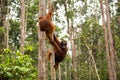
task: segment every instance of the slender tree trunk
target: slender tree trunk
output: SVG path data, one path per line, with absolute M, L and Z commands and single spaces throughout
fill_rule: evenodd
M 24 31 L 26 35 L 27 24 L 27 22 L 28 14 L 27 16 L 28 12 L 28 2 L 29 4 L 28 0 L 26 0 L 25 11 L 25 20 L 24 25 L 25 23 L 24 27 Z
M 60 65 L 62 64 L 59 64 L 59 68 L 58 66 L 59 72 L 59 77 L 58 75 L 59 80 L 61 80 L 61 66 Z
M 56 72 L 54 67 L 55 63 L 55 54 L 53 52 L 51 56 L 50 58 L 51 58 L 50 62 L 51 68 L 51 80 L 56 80 Z M 52 50 L 51 48 L 52 52 L 54 51 Z
M 77 64 L 76 55 L 76 50 L 74 40 L 73 42 L 74 35 L 72 31 L 73 24 L 73 20 L 71 20 L 71 29 L 70 26 L 70 20 L 68 16 L 67 17 L 67 25 L 68 31 L 67 31 L 69 35 L 71 47 L 72 51 L 72 55 L 73 67 L 73 79 L 76 80 L 77 80 L 77 72 L 76 65 L 77 67 L 76 62 Z M 68 10 L 67 9 L 67 5 L 65 1 L 63 4 L 65 8 L 65 12 L 67 15 Z
M 67 71 L 68 73 L 67 69 L 68 71 L 67 66 L 68 65 L 64 64 L 65 66 L 64 65 L 65 69 L 65 72 L 67 73 L 64 74 L 65 78 L 65 80 L 68 80 L 68 76 Z
M 9 49 L 9 15 L 8 11 L 9 13 L 9 8 L 7 8 L 7 13 L 6 18 L 7 16 L 6 23 L 6 32 L 7 30 L 6 36 L 7 34 L 6 39 L 6 44 L 7 44 L 6 48 Z M 10 4 L 8 0 L 7 6 L 10 6 L 8 5 Z
M 20 50 L 21 53 L 24 54 L 24 50 L 25 38 L 25 1 L 24 0 L 20 0 L 20 11 L 21 9 L 20 18 L 20 25 L 21 37 Z
M 89 54 L 92 60 L 92 62 L 94 66 L 96 74 L 98 78 L 98 80 L 100 80 L 99 73 L 98 75 L 98 71 L 95 60 L 92 54 L 92 49 L 91 51 L 89 47 L 86 43 L 86 47 L 88 48 Z
M 48 9 L 52 8 L 51 7 L 51 1 L 53 0 L 47 0 L 48 4 Z
M 72 71 L 71 67 L 72 68 L 73 67 L 69 66 L 68 65 L 69 73 L 69 80 L 72 80 L 72 75 L 71 77 Z M 68 64 L 71 65 L 71 63 Z
M 77 80 L 77 72 L 76 65 L 77 67 L 76 62 L 77 62 L 76 59 L 76 52 L 75 45 L 73 39 L 73 34 L 69 34 L 72 36 L 70 36 L 70 40 L 72 52 L 72 60 L 73 64 L 72 62 L 73 66 L 73 74 L 74 78 L 72 79 Z
M 72 53 L 72 57 L 73 67 L 73 71 L 74 73 L 73 74 L 74 78 L 72 79 L 77 80 L 77 63 L 76 50 L 76 46 L 73 39 L 74 39 L 74 34 L 76 34 L 72 31 L 73 29 L 72 30 L 73 24 L 73 20 L 71 20 L 71 27 L 67 29 L 71 31 L 68 31 L 70 36 L 70 40 Z M 69 25 L 69 21 L 68 24 Z M 68 26 L 68 27 L 69 27 L 70 26 Z
M 103 14 L 105 14 L 103 6 L 102 0 L 100 0 L 100 5 L 102 13 L 102 20 L 104 32 L 105 46 L 106 52 L 106 56 L 108 65 L 108 69 L 109 79 L 112 80 L 117 80 L 115 79 L 114 78 L 114 74 L 112 70 L 112 63 L 111 65 L 112 61 L 110 56 L 112 55 L 110 55 L 109 46 L 108 38 L 107 29 L 105 21 L 105 15 Z M 108 18 L 107 17 L 107 19 L 108 19 Z M 109 23 L 108 24 L 109 26 Z M 114 64 L 114 63 L 113 62 L 113 64 Z
M 69 18 L 67 16 L 67 23 L 68 27 L 67 25 L 68 31 L 66 32 L 70 33 L 70 29 L 69 22 Z M 65 14 L 67 14 L 68 10 L 67 9 L 67 5 L 65 1 L 63 4 L 65 8 Z
M 45 67 L 46 69 L 45 64 L 45 55 L 46 51 L 45 42 L 45 33 L 40 31 L 40 26 L 38 26 L 38 80 L 46 80 L 46 74 L 45 76 L 46 72 L 46 70 Z M 45 0 L 39 0 L 39 16 L 44 16 L 45 14 Z
M 116 67 L 115 56 L 115 52 L 114 48 L 113 43 L 112 33 L 110 25 L 110 15 L 109 11 L 108 0 L 104 0 L 106 1 L 106 12 L 107 20 L 108 34 L 109 42 L 110 50 L 109 48 L 110 52 L 111 62 L 112 67 L 111 65 L 112 69 L 113 75 L 113 80 L 117 80 L 116 71 Z
M 0 33 L 0 54 L 2 52 L 4 48 L 7 48 L 7 33 L 4 31 L 7 31 L 7 27 L 8 27 L 6 24 L 7 21 L 6 18 L 8 11 L 7 13 L 8 7 L 8 1 L 2 0 L 0 0 L 0 28 L 2 28 L 2 31 Z
M 76 50 L 74 42 L 72 41 L 73 42 L 72 47 L 73 45 L 72 50 L 72 55 L 73 63 L 74 75 L 74 80 L 77 80 L 77 69 L 76 68 L 77 64 L 75 63 L 77 63 L 76 56 L 76 51 L 74 50 Z
M 4 39 L 5 41 L 4 42 L 5 48 L 9 49 L 9 23 L 7 19 L 3 22 L 4 27 L 6 31 Z M 6 16 L 8 16 L 7 13 Z
M 89 74 L 88 72 L 89 76 L 89 80 L 93 79 L 91 77 L 92 68 L 91 65 L 92 67 L 91 61 L 91 57 L 90 56 L 88 57 L 89 63 Z
M 54 67 L 55 63 L 55 55 L 53 50 L 53 46 L 51 46 L 51 50 L 52 54 L 50 58 L 51 58 L 50 62 L 51 68 L 51 80 L 56 80 L 56 72 Z M 52 6 L 52 1 L 54 0 L 48 0 L 48 9 L 54 8 Z
M 9 22 L 7 20 L 7 47 L 5 48 L 9 49 Z
M 3 17 L 4 18 L 3 21 L 3 26 L 5 31 L 4 30 L 3 35 L 4 35 L 3 39 L 3 43 L 2 44 L 3 48 L 6 48 L 7 46 L 7 36 L 6 32 L 5 32 L 7 30 L 6 19 L 7 14 L 4 14 Z
M 109 78 L 111 80 L 113 80 L 111 68 L 111 64 L 109 52 L 108 42 L 107 38 L 108 40 L 107 30 L 105 21 L 104 10 L 102 0 L 100 0 L 100 5 L 102 13 L 102 20 L 104 32 L 105 45 L 106 53 L 106 57 L 108 66 L 108 70 Z

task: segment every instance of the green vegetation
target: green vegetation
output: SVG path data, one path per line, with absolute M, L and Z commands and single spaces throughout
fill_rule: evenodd
M 17 80 L 15 79 L 20 80 L 36 80 L 37 74 L 37 70 L 34 65 L 33 66 L 34 60 L 32 58 L 27 55 L 22 55 L 19 51 L 15 52 L 10 51 L 12 50 L 5 49 L 4 51 L 0 56 L 0 79 L 6 80 L 4 79 L 13 80 Z

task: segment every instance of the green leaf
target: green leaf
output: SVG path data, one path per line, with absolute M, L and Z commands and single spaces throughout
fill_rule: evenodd
M 5 28 L 4 27 L 0 27 L 0 33 L 5 32 Z
M 13 76 L 13 74 L 9 72 L 6 72 L 6 73 L 9 78 Z

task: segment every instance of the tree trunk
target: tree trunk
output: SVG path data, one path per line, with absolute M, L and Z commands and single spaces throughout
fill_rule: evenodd
M 7 19 L 3 22 L 4 27 L 6 31 L 4 38 L 5 42 L 4 40 L 4 44 L 5 48 L 9 49 L 9 23 Z M 6 13 L 6 18 L 8 16 Z
M 51 69 L 51 80 L 56 80 L 56 72 L 54 67 L 55 63 L 55 55 L 53 50 L 53 46 L 51 46 L 51 50 L 52 54 L 50 57 L 51 61 L 50 59 L 50 63 L 51 67 L 50 65 Z M 48 9 L 54 8 L 52 6 L 52 1 L 54 0 L 48 0 Z M 59 66 L 58 65 L 58 67 L 59 67 Z
M 110 25 L 110 15 L 109 11 L 108 0 L 105 0 L 106 4 L 106 11 L 107 21 L 108 33 L 109 43 L 109 47 L 111 60 L 111 64 L 113 76 L 113 80 L 117 80 L 116 73 L 116 66 L 115 57 L 115 53 L 113 43 L 112 33 Z
M 0 13 L 1 17 L 0 15 L 0 27 L 2 30 L 0 33 L 0 54 L 2 52 L 4 48 L 7 48 L 7 33 L 4 31 L 7 31 L 7 25 L 6 24 L 7 20 L 6 19 L 8 7 L 8 1 L 4 0 L 1 0 L 0 3 L 0 11 L 1 9 Z
M 111 33 L 110 33 L 109 34 L 107 33 L 107 27 L 106 27 L 106 23 L 105 23 L 105 12 L 104 11 L 102 0 L 100 0 L 100 7 L 101 7 L 101 11 L 102 11 L 102 23 L 103 23 L 103 29 L 104 29 L 105 47 L 106 48 L 106 59 L 107 59 L 107 63 L 108 63 L 108 74 L 109 74 L 109 78 L 110 80 L 116 80 L 116 74 L 114 70 L 115 70 L 115 67 L 114 67 L 115 65 L 112 64 L 115 64 L 114 60 L 113 59 L 114 59 L 114 55 L 113 54 L 115 53 L 113 51 L 114 51 L 114 49 L 112 49 L 112 51 L 110 49 L 109 45 L 112 46 L 112 44 L 110 43 L 111 41 L 109 42 L 110 39 L 110 36 L 112 36 Z M 107 8 L 107 15 L 106 16 L 107 16 L 107 20 L 108 22 L 107 22 L 108 24 L 107 24 L 109 27 L 108 27 L 109 29 L 108 30 L 109 30 L 109 32 L 111 32 L 111 30 L 110 30 L 110 21 L 109 20 L 110 18 L 109 19 L 108 2 L 106 3 L 106 8 Z M 109 39 L 108 39 L 108 35 L 109 35 Z M 110 57 L 112 56 L 113 58 Z M 113 53 L 111 54 L 111 53 Z M 109 51 L 110 50 L 110 51 Z M 112 55 L 113 55 L 113 56 Z M 114 63 L 113 62 L 114 62 Z
M 24 31 L 26 35 L 27 28 L 27 24 L 28 12 L 28 4 L 29 6 L 28 2 L 29 4 L 28 0 L 24 1 L 26 2 L 25 13 L 25 18 L 24 27 Z
M 21 53 L 24 54 L 24 50 L 25 38 L 25 1 L 24 0 L 20 0 L 20 11 L 21 9 L 20 18 L 20 25 L 21 37 L 20 50 Z
M 86 43 L 86 48 L 87 46 L 89 53 L 90 58 L 91 57 L 93 65 L 94 65 L 95 71 L 98 78 L 98 80 L 100 80 L 100 78 L 98 72 L 98 71 L 95 60 L 92 54 L 92 51 Z
M 61 80 L 61 66 L 60 65 L 62 64 L 59 64 L 58 70 L 59 68 L 59 75 L 58 73 L 59 77 L 58 75 L 59 80 Z
M 55 65 L 55 54 L 53 53 L 52 54 L 50 58 L 52 59 L 50 60 L 50 65 L 51 65 L 51 80 L 56 80 L 56 72 L 55 71 L 54 65 Z M 52 51 L 53 52 L 53 51 Z
M 40 26 L 38 26 L 38 80 L 46 80 L 46 74 L 45 76 L 46 72 L 46 70 L 45 67 L 46 69 L 45 64 L 45 55 L 46 51 L 45 42 L 45 33 L 40 31 Z M 39 16 L 44 16 L 45 14 L 45 0 L 39 0 Z
M 72 53 L 72 60 L 73 64 L 72 62 L 73 66 L 73 74 L 74 80 L 77 80 L 77 72 L 76 65 L 77 67 L 76 62 L 76 53 L 75 44 L 73 40 L 74 36 L 73 31 L 72 33 L 73 20 L 71 20 L 71 28 L 70 25 L 70 20 L 68 16 L 67 17 L 67 25 L 68 31 L 67 31 L 69 35 L 71 47 Z M 68 10 L 67 9 L 67 4 L 64 2 L 63 4 L 65 8 L 65 12 L 67 15 Z
M 73 74 L 74 78 L 72 79 L 77 80 L 77 72 L 76 65 L 77 67 L 76 62 L 77 62 L 76 59 L 76 52 L 75 45 L 73 39 L 73 34 L 69 34 L 72 36 L 70 36 L 70 40 L 72 52 L 72 60 L 73 64 L 72 62 L 73 66 Z

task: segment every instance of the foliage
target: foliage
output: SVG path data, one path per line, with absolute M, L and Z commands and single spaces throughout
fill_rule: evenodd
M 0 27 L 0 33 L 6 32 L 5 31 L 4 27 Z
M 35 62 L 27 55 L 23 55 L 18 51 L 15 53 L 12 51 L 8 49 L 3 50 L 5 51 L 0 55 L 0 79 L 5 80 L 3 79 L 8 80 L 17 80 L 15 79 L 22 80 L 36 80 L 37 73 L 36 69 L 33 65 L 32 63 Z
M 95 60 L 99 75 L 101 80 L 109 80 L 108 77 L 108 72 L 105 51 L 103 28 L 101 25 L 101 15 L 100 11 L 99 0 L 57 0 L 57 6 L 56 4 L 57 9 L 53 17 L 55 22 L 56 27 L 55 34 L 57 34 L 57 36 L 61 37 L 61 32 L 64 39 L 65 38 L 66 38 L 66 32 L 68 28 L 67 26 L 69 23 L 69 28 L 71 28 L 71 32 L 74 34 L 73 39 L 76 47 L 77 71 L 77 76 L 78 80 L 96 80 L 97 78 L 91 59 L 88 52 L 89 51 L 86 45 L 92 50 L 92 53 Z M 39 1 L 40 0 L 25 0 L 26 11 L 25 16 L 26 14 L 25 37 L 25 44 L 24 48 L 25 52 L 25 55 L 23 55 L 17 51 L 20 47 L 20 0 L 8 0 L 7 4 L 9 5 L 8 8 L 8 14 L 10 14 L 8 20 L 9 18 L 9 24 L 10 24 L 8 29 L 9 31 L 9 48 L 12 50 L 6 49 L 5 49 L 3 53 L 0 54 L 0 80 L 17 80 L 15 79 L 22 80 L 36 80 L 37 74 L 37 70 L 35 66 L 37 66 L 38 56 L 37 58 L 38 48 L 38 30 L 36 25 L 38 21 Z M 120 0 L 118 0 L 118 2 L 113 5 L 114 0 L 110 1 L 110 5 L 111 21 L 111 25 L 114 42 L 114 45 L 118 61 L 120 60 Z M 62 80 L 72 80 L 74 71 L 73 73 L 72 55 L 70 54 L 69 56 L 69 53 L 61 64 L 61 72 Z M 0 41 L 2 42 L 3 37 L 5 32 L 7 32 L 5 28 L 1 24 L 0 29 Z M 46 79 L 50 80 L 51 73 L 50 70 L 50 64 L 51 63 L 47 64 L 48 69 L 48 78 Z M 7 6 L 2 8 L 2 12 L 6 13 Z M 117 69 L 117 73 L 118 79 L 120 79 L 120 73 Z M 70 47 L 69 39 L 69 35 L 67 35 L 68 41 L 68 46 Z M 1 17 L 3 14 L 2 15 L 0 11 L 0 22 L 3 21 Z M 119 69 L 118 63 L 117 65 L 116 64 L 117 68 L 118 69 Z M 71 50 L 69 47 L 69 51 L 71 54 Z M 57 77 L 58 80 L 59 74 Z M 1 1 L 5 1 L 7 0 L 3 0 Z M 111 14 L 114 13 L 116 14 Z M 68 19 L 68 24 L 67 22 Z
M 13 47 L 11 46 L 11 49 L 15 49 L 16 46 L 18 50 L 20 46 L 19 40 L 20 38 L 20 28 L 19 30 L 20 22 L 19 21 L 10 19 L 9 21 L 10 23 L 10 29 L 9 27 L 10 31 L 9 29 L 10 42 L 9 41 L 10 45 L 14 45 Z
M 4 37 L 4 34 L 6 31 L 4 27 L 0 27 L 0 39 L 1 37 L 0 41 L 2 42 L 2 38 Z
M 35 0 L 33 1 L 29 0 L 25 0 L 26 6 L 26 15 L 25 13 L 26 17 L 26 23 L 27 21 L 25 28 L 25 36 L 26 34 L 25 39 L 26 43 L 25 45 L 25 49 L 24 47 L 25 51 L 25 54 L 27 54 L 32 57 L 33 60 L 34 58 L 35 62 L 36 60 L 35 65 L 37 65 L 37 55 L 36 55 L 38 52 L 38 47 L 37 40 L 38 42 L 37 28 L 36 24 L 38 19 L 38 6 L 39 2 L 38 1 L 40 0 Z M 16 15 L 14 15 L 15 19 L 12 19 L 12 18 L 8 21 L 10 22 L 9 35 L 9 40 L 10 50 L 11 48 L 14 52 L 15 51 L 19 50 L 20 46 L 20 20 L 19 22 L 20 18 L 20 14 L 19 16 L 20 12 L 20 8 L 19 4 L 20 6 L 19 0 L 15 0 L 14 2 L 13 0 L 11 6 L 14 7 L 10 10 L 14 12 L 15 12 Z

